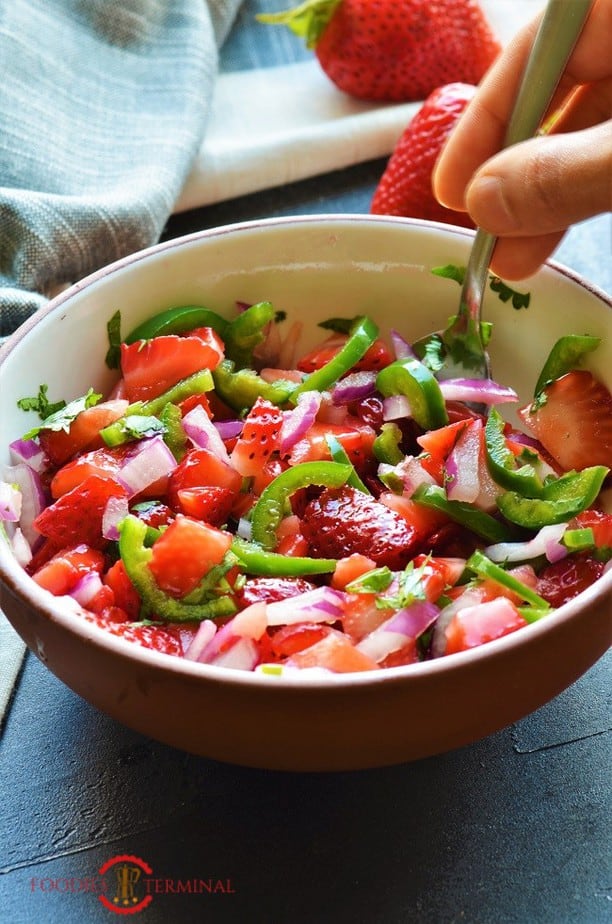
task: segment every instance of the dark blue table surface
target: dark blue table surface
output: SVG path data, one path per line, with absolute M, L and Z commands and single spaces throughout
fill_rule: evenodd
M 469 747 L 410 764 L 385 769 L 335 774 L 280 774 L 224 765 L 179 752 L 128 730 L 88 705 L 55 678 L 29 654 L 0 741 L 1 810 L 0 815 L 0 921 L 8 924 L 105 922 L 120 919 L 100 904 L 95 891 L 103 863 L 121 854 L 143 858 L 162 884 L 148 907 L 131 919 L 153 922 L 250 922 L 266 924 L 404 924 L 410 922 L 493 924 L 597 924 L 612 920 L 610 809 L 610 656 L 603 659 L 569 689 L 533 715 Z M 385 162 L 371 162 L 332 174 L 172 217 L 164 233 L 168 237 L 231 222 L 276 215 L 366 211 Z M 302 58 L 298 44 L 254 30 L 251 17 L 258 8 L 282 8 L 283 3 L 246 2 L 224 50 L 221 64 L 226 70 Z M 610 215 L 573 228 L 556 257 L 612 292 Z M 166 878 L 177 890 L 196 880 L 201 891 L 164 893 Z

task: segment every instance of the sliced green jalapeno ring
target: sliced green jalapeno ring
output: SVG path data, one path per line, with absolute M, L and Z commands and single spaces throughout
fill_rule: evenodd
M 227 320 L 217 313 L 205 307 L 189 305 L 168 309 L 159 313 L 143 322 L 135 328 L 124 338 L 124 342 L 129 345 L 140 340 L 148 340 L 160 336 L 185 334 L 192 330 L 202 327 L 210 327 L 223 339 L 229 324 Z

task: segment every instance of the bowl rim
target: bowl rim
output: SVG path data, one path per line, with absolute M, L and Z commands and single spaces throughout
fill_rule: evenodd
M 206 664 L 151 650 L 117 636 L 93 622 L 79 618 L 80 607 L 70 598 L 57 598 L 38 586 L 13 558 L 3 542 L 0 546 L 0 582 L 24 604 L 68 633 L 135 664 L 152 669 L 171 669 L 174 674 L 217 684 L 221 682 L 237 687 L 259 687 L 317 691 L 343 690 L 372 685 L 389 685 L 431 678 L 455 669 L 460 670 L 531 643 L 533 637 L 548 634 L 578 617 L 584 605 L 605 604 L 607 599 L 612 601 L 612 567 L 593 585 L 557 610 L 552 618 L 544 618 L 516 632 L 469 650 L 418 663 L 374 671 L 312 676 L 298 672 L 277 676 Z M 45 318 L 86 289 L 119 270 L 169 251 L 208 239 L 270 227 L 324 224 L 333 225 L 396 226 L 447 234 L 452 237 L 473 238 L 475 232 L 462 227 L 415 219 L 354 213 L 335 213 L 275 217 L 250 220 L 202 230 L 161 242 L 127 255 L 95 271 L 61 292 L 22 324 L 0 347 L 0 367 L 21 341 Z M 612 309 L 612 297 L 572 269 L 554 260 L 548 260 L 545 266 L 583 288 Z

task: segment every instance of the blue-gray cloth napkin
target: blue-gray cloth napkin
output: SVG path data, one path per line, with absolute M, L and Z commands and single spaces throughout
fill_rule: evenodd
M 242 0 L 10 0 L 0 5 L 0 336 L 10 333 L 62 286 L 75 281 L 107 263 L 156 242 L 178 196 L 203 137 L 217 68 L 218 52 Z

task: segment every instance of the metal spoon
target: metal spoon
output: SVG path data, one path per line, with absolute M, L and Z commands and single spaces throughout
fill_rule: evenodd
M 504 139 L 504 148 L 532 137 L 538 129 L 593 4 L 594 0 L 549 0 L 526 66 Z M 488 278 L 489 265 L 497 237 L 481 229 L 477 229 L 464 278 L 458 312 L 454 320 L 444 333 L 444 345 L 446 349 L 442 368 L 435 372 L 439 379 L 462 377 L 482 379 L 490 376 L 489 358 L 482 341 L 480 324 L 483 298 Z M 414 345 L 418 355 L 423 355 L 427 342 L 441 334 L 434 334 L 420 340 Z

